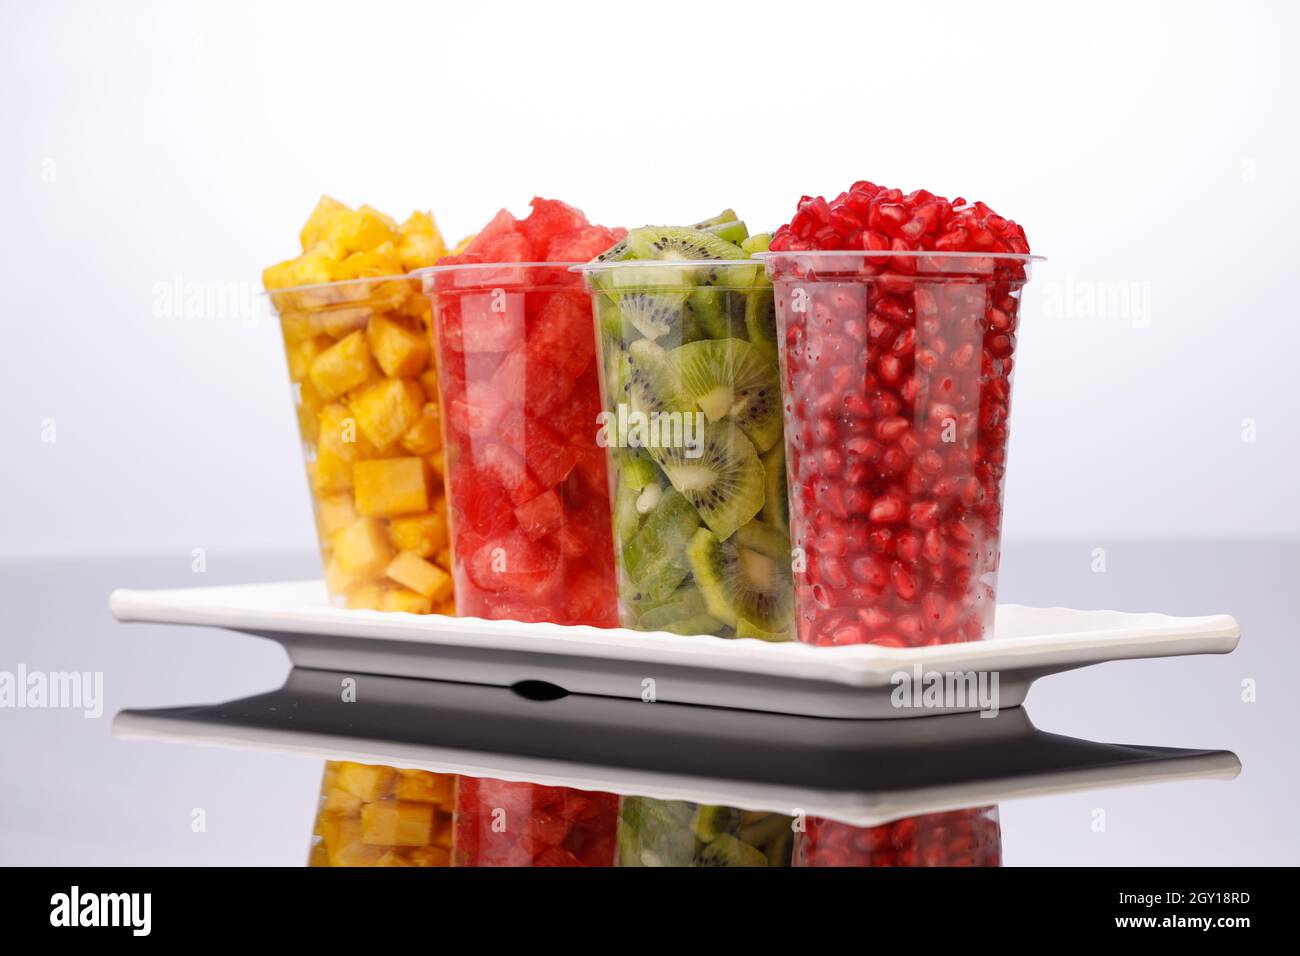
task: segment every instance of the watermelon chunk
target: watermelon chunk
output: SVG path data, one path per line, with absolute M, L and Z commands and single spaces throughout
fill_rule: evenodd
M 525 323 L 524 294 L 500 289 L 484 293 L 467 293 L 459 296 L 460 304 L 461 342 L 458 350 L 470 353 L 500 353 L 510 351 L 525 344 Z
M 623 229 L 610 229 L 597 225 L 590 225 L 553 238 L 546 246 L 546 257 L 548 261 L 587 262 L 614 246 L 626 236 L 627 231 Z
M 505 357 L 492 379 L 493 386 L 504 394 L 523 397 L 524 407 L 535 417 L 545 417 L 569 398 L 574 388 L 574 380 L 562 372 L 553 360 L 539 356 L 530 357 L 523 351 L 516 351 Z
M 588 227 L 588 222 L 582 211 L 557 200 L 535 197 L 529 202 L 532 210 L 528 217 L 518 223 L 518 228 L 538 250 L 545 249 L 548 243 L 560 236 L 578 231 Z
M 538 540 L 560 529 L 564 519 L 563 506 L 559 494 L 552 489 L 515 508 L 514 513 L 520 529 L 530 540 Z
M 479 471 L 491 477 L 504 489 L 513 505 L 517 506 L 542 493 L 545 489 L 530 473 L 523 458 L 509 447 L 495 442 L 487 442 L 474 445 L 472 450 L 473 464 Z
M 522 412 L 517 412 L 503 421 L 499 429 L 501 440 L 523 457 L 533 475 L 544 488 L 554 488 L 564 481 L 577 463 L 580 452 L 566 443 L 559 435 L 533 417 Z
M 590 300 L 585 291 L 559 291 L 550 295 L 534 315 L 529 316 L 527 350 L 530 358 L 546 357 L 555 362 L 565 375 L 576 379 L 591 363 L 595 356 L 595 333 Z

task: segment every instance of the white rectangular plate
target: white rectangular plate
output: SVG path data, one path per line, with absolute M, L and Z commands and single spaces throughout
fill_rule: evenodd
M 272 639 L 283 645 L 295 666 L 345 672 L 430 678 L 505 686 L 541 681 L 573 693 L 696 704 L 828 717 L 885 718 L 925 716 L 981 709 L 978 700 L 921 708 L 899 708 L 890 700 L 900 675 L 980 672 L 998 676 L 998 707 L 1018 706 L 1037 677 L 1107 661 L 1233 651 L 1241 628 L 1231 616 L 1176 617 L 1162 614 L 999 605 L 992 640 L 908 649 L 864 645 L 826 648 L 799 644 L 634 631 L 345 609 L 330 605 L 322 581 L 294 582 L 165 590 L 115 590 L 109 604 L 117 620 L 218 627 Z

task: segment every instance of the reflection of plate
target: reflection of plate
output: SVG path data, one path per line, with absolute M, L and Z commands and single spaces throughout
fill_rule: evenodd
M 1000 605 L 993 640 L 913 649 L 862 646 L 833 648 L 657 633 L 341 609 L 329 605 L 322 582 L 287 583 L 147 591 L 115 590 L 109 602 L 118 620 L 215 626 L 265 637 L 281 643 L 297 666 L 354 673 L 372 673 L 507 686 L 530 680 L 547 682 L 571 692 L 640 700 L 650 687 L 657 700 L 845 718 L 927 716 L 978 709 L 974 701 L 924 709 L 899 709 L 891 705 L 892 678 L 919 665 L 926 674 L 949 671 L 998 673 L 998 706 L 1017 707 L 1037 677 L 1109 660 L 1229 652 L 1236 646 L 1240 627 L 1227 615 L 1192 617 Z
M 356 676 L 355 703 L 342 703 L 340 673 L 296 669 L 279 691 L 221 704 L 119 713 L 113 725 L 116 737 L 180 741 L 305 755 L 789 813 L 799 811 L 865 826 L 921 813 L 995 803 L 1009 798 L 1124 784 L 1207 777 L 1235 778 L 1241 766 L 1233 753 L 1098 743 L 1040 732 L 1020 707 L 987 720 L 975 714 L 950 715 L 923 721 L 826 720 L 815 718 L 575 695 L 548 701 L 528 700 L 509 689 L 381 676 Z

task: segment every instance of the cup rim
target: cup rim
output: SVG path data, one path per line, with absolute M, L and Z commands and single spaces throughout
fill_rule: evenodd
M 740 266 L 761 264 L 758 255 L 745 259 L 639 259 L 604 262 L 592 261 L 575 265 L 572 271 L 584 273 L 601 271 L 607 269 L 632 268 L 636 267 L 647 268 L 699 268 L 703 266 Z
M 764 261 L 777 258 L 798 256 L 803 257 L 840 257 L 855 256 L 863 258 L 902 257 L 936 257 L 966 259 L 988 259 L 1009 260 L 1021 262 L 1046 262 L 1047 256 L 1036 254 L 1024 254 L 993 252 L 944 251 L 940 250 L 884 250 L 878 251 L 857 249 L 853 250 L 770 250 L 754 254 L 753 258 Z
M 271 289 L 263 289 L 259 294 L 266 297 L 312 290 L 323 289 L 355 284 L 393 282 L 413 279 L 416 275 L 416 270 L 408 273 L 389 275 L 336 280 L 320 283 L 314 283 Z
M 542 261 L 512 261 L 469 263 L 456 263 L 445 265 L 436 265 L 423 267 L 406 274 L 411 277 L 449 272 L 491 268 L 495 269 L 506 268 L 538 268 L 545 267 L 572 271 L 573 267 L 582 264 L 569 260 L 548 262 Z

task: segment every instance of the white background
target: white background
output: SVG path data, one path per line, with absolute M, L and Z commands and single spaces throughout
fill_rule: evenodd
M 390 4 L 371 3 L 7 4 L 0 16 L 0 311 L 0 556 L 206 549 L 309 548 L 313 539 L 277 330 L 219 302 L 189 317 L 171 310 L 159 288 L 188 283 L 247 302 L 264 266 L 295 253 L 297 230 L 321 192 L 400 215 L 431 206 L 451 241 L 483 224 L 502 204 L 522 212 L 533 193 L 564 198 L 609 225 L 696 220 L 730 204 L 757 229 L 788 220 L 801 193 L 836 193 L 858 178 L 982 200 L 1025 225 L 1035 250 L 1051 257 L 1031 283 L 1019 346 L 1006 538 L 1261 537 L 1299 534 L 1296 267 L 1300 17 L 1294 4 L 759 4 Z M 1096 294 L 1134 290 L 1129 303 L 1096 301 Z M 1253 420 L 1257 441 L 1243 441 L 1243 420 Z

